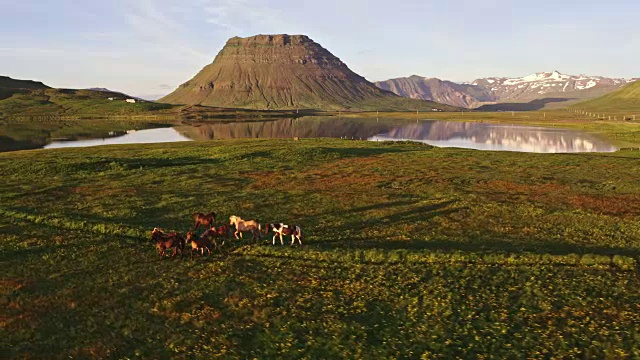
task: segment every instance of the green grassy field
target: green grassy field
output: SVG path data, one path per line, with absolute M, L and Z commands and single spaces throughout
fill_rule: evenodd
M 0 154 L 0 250 L 2 306 L 2 355 L 7 358 L 209 358 L 219 355 L 230 358 L 640 358 L 640 180 L 640 151 L 599 154 L 533 154 L 446 149 L 408 143 L 380 143 L 334 140 L 247 140 L 24 151 Z M 237 242 L 225 248 L 226 256 L 160 261 L 148 239 L 150 230 L 157 226 L 184 231 L 192 225 L 191 212 L 217 211 L 220 224 L 232 214 L 265 222 L 284 221 L 302 225 L 304 246 L 294 248 Z

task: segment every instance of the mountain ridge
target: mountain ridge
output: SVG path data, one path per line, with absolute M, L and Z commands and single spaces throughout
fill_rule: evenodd
M 433 85 L 433 81 L 429 82 L 429 78 L 415 77 L 393 79 L 377 82 L 376 85 L 382 88 L 387 88 L 398 94 L 414 98 L 427 99 L 439 102 L 472 108 L 483 105 L 492 104 L 491 108 L 500 109 L 501 102 L 510 107 L 519 102 L 524 103 L 538 102 L 543 99 L 547 100 L 544 106 L 561 107 L 587 99 L 595 98 L 616 90 L 635 79 L 611 78 L 600 76 L 574 75 L 563 74 L 555 70 L 550 72 L 542 72 L 520 77 L 492 77 L 480 78 L 468 83 L 459 83 L 436 79 L 448 85 L 448 91 L 443 94 L 438 91 L 438 87 Z M 411 79 L 414 84 L 395 89 L 392 84 L 397 84 Z M 421 91 L 414 91 L 414 87 L 422 87 Z
M 9 89 L 47 89 L 52 88 L 39 81 L 14 79 L 8 76 L 0 76 L 0 88 Z
M 484 88 L 469 84 L 463 84 L 436 78 L 429 78 L 415 75 L 409 77 L 392 79 L 385 81 L 375 82 L 375 85 L 382 89 L 391 91 L 398 95 L 415 99 L 430 100 L 456 106 L 470 108 L 477 104 L 489 102 L 497 100 L 491 92 Z

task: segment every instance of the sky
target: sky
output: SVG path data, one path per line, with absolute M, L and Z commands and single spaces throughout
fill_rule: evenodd
M 640 77 L 640 0 L 579 1 L 569 0 L 315 0 L 106 0 L 0 0 L 0 75 L 41 81 L 50 86 L 61 88 L 101 87 L 151 99 L 167 94 L 211 62 L 229 37 L 262 34 L 306 34 L 338 57 L 354 71 L 371 81 L 415 75 L 462 82 L 490 76 L 520 77 L 537 72 L 557 70 L 566 74 L 581 74 L 628 78 Z

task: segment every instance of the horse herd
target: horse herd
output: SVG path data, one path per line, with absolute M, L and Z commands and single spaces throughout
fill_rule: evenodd
M 261 240 L 263 231 L 265 236 L 270 232 L 274 233 L 272 244 L 276 245 L 276 238 L 279 237 L 281 245 L 284 245 L 283 236 L 291 236 L 291 246 L 295 245 L 296 239 L 301 246 L 302 231 L 300 226 L 281 223 L 268 223 L 263 225 L 254 220 L 246 220 L 234 215 L 230 216 L 228 225 L 216 226 L 216 214 L 212 212 L 207 214 L 199 213 L 193 214 L 195 222 L 193 228 L 184 236 L 177 232 L 165 232 L 159 228 L 154 228 L 151 234 L 151 241 L 155 243 L 156 249 L 161 259 L 165 256 L 166 252 L 171 249 L 173 253 L 172 257 L 176 257 L 178 252 L 182 258 L 185 247 L 191 247 L 190 256 L 193 260 L 194 251 L 209 255 L 213 249 L 223 254 L 221 246 L 225 244 L 225 240 L 233 237 L 238 240 L 243 239 L 243 233 L 248 232 L 252 234 L 251 241 L 255 243 L 256 238 Z M 196 230 L 201 226 L 207 230 L 199 236 L 196 235 Z M 218 239 L 222 239 L 222 243 L 218 245 Z

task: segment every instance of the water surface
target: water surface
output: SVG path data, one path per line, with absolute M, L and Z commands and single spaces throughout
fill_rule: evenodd
M 126 134 L 119 136 L 96 139 L 61 141 L 54 141 L 44 146 L 44 148 L 84 147 L 119 144 L 130 144 L 153 143 L 175 142 L 190 141 L 192 140 L 181 134 L 173 128 L 155 128 L 157 129 L 133 130 L 126 132 Z
M 465 122 L 426 121 L 421 123 L 396 127 L 385 132 L 368 138 L 373 141 L 417 141 L 440 147 L 453 147 L 492 151 L 510 151 L 536 153 L 566 153 L 589 152 L 613 152 L 619 149 L 601 138 L 588 133 L 564 129 L 511 125 Z
M 326 117 L 304 117 L 296 119 L 285 119 L 266 121 L 216 122 L 206 122 L 194 124 L 183 124 L 172 127 L 114 132 L 96 139 L 58 140 L 53 141 L 41 132 L 34 132 L 32 137 L 21 132 L 21 139 L 0 136 L 0 152 L 4 147 L 9 150 L 29 147 L 59 148 L 64 147 L 80 147 L 117 144 L 151 143 L 249 138 L 342 138 L 358 140 L 383 141 L 417 141 L 440 147 L 455 147 L 481 150 L 544 153 L 605 152 L 619 150 L 605 139 L 588 133 L 565 129 L 515 125 L 492 124 L 486 123 L 425 120 L 369 119 Z

